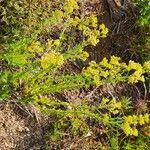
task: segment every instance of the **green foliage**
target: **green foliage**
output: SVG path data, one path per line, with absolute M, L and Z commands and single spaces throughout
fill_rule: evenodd
M 133 50 L 133 52 L 131 51 L 132 54 L 141 58 L 138 60 L 142 63 L 146 62 L 144 61 L 149 61 L 150 59 L 150 28 L 148 27 L 138 27 L 139 32 L 138 32 L 139 34 L 138 34 L 136 39 L 131 43 L 131 46 Z M 140 36 L 138 35 L 140 34 Z
M 142 63 L 143 63 L 150 60 L 150 27 L 149 29 L 150 21 L 150 1 L 148 0 L 133 0 L 134 3 L 138 11 L 137 25 L 139 26 L 138 29 L 139 31 L 136 39 L 132 44 L 133 49 L 135 49 L 134 53 L 141 59 L 138 60 Z M 145 81 L 148 88 L 149 90 L 150 84 L 150 79 L 149 74 L 148 74 Z
M 33 30 L 32 37 L 22 37 L 18 40 L 13 40 L 9 43 L 5 45 L 5 50 L 2 54 L 2 60 L 7 62 L 10 67 L 14 68 L 9 80 L 10 85 L 15 92 L 18 88 L 19 89 L 21 94 L 21 99 L 28 101 L 28 97 L 34 97 L 37 93 L 40 94 L 49 93 L 60 92 L 66 89 L 78 88 L 92 84 L 90 83 L 86 83 L 89 79 L 84 78 L 83 74 L 75 75 L 60 75 L 59 70 L 67 60 L 73 61 L 77 59 L 80 59 L 84 61 L 89 57 L 88 52 L 84 51 L 84 47 L 90 44 L 95 45 L 99 41 L 98 38 L 106 36 L 107 32 L 106 27 L 102 24 L 99 28 L 97 24 L 97 19 L 95 15 L 92 15 L 82 19 L 76 17 L 72 17 L 70 12 L 67 12 L 66 7 L 66 3 L 62 9 L 63 10 L 55 10 L 50 14 L 49 21 L 44 21 L 43 26 L 39 26 L 36 30 Z M 43 30 L 47 30 L 47 25 L 56 26 L 61 23 L 63 25 L 61 30 L 57 39 L 53 38 L 52 37 L 48 39 L 43 43 L 35 39 L 39 33 L 43 34 Z M 79 31 L 83 33 L 83 36 L 79 43 L 72 44 L 77 37 L 70 38 L 69 31 L 73 28 L 79 28 Z M 75 3 L 72 7 L 73 10 L 76 9 Z M 95 20 L 95 23 L 93 24 L 92 20 Z M 95 41 L 91 40 L 93 35 L 94 40 Z M 18 81 L 20 81 L 18 86 L 17 83 Z M 81 24 L 83 28 L 80 29 Z M 76 24 L 72 23 L 76 21 Z M 65 47 L 61 46 L 65 44 Z M 22 89 L 18 87 L 23 87 Z M 67 42 L 71 42 L 70 44 Z
M 10 38 L 10 34 L 15 38 L 19 38 L 20 35 L 25 34 L 30 34 L 32 31 L 32 27 L 36 26 L 38 24 L 44 19 L 48 17 L 50 12 L 52 11 L 52 2 L 50 1 L 45 0 L 41 1 L 37 0 L 31 1 L 25 0 L 19 1 L 11 0 L 9 1 L 2 1 L 0 6 L 0 10 L 3 24 L 1 31 L 4 35 L 5 33 L 5 39 L 6 37 Z
M 124 142 L 124 144 L 123 149 L 126 150 L 134 150 L 132 149 L 139 150 L 137 149 L 144 150 L 149 150 L 150 142 L 149 144 L 150 137 L 142 136 L 144 135 L 139 135 L 136 140 L 135 142 L 131 139 L 126 140 L 126 142 Z
M 150 23 L 150 14 L 149 16 L 150 12 L 150 4 L 149 0 L 134 0 L 135 4 L 137 7 L 139 11 L 138 23 L 143 26 L 145 25 L 149 25 Z
M 80 132 L 85 135 L 89 132 L 90 128 L 86 122 L 86 120 L 87 118 L 97 120 L 95 121 L 99 121 L 104 124 L 102 125 L 111 128 L 119 127 L 120 126 L 122 121 L 120 120 L 121 118 L 120 117 L 113 119 L 115 118 L 111 118 L 111 115 L 115 115 L 119 114 L 119 111 L 121 114 L 122 106 L 122 101 L 120 101 L 118 102 L 115 98 L 111 99 L 103 98 L 100 104 L 96 106 L 90 105 L 89 106 L 86 100 L 83 100 L 82 104 L 76 104 L 65 102 L 57 101 L 52 99 L 44 98 L 39 99 L 37 97 L 34 103 L 37 108 L 44 113 L 48 115 L 53 115 L 58 116 L 58 120 L 57 125 L 59 124 L 59 126 L 63 120 L 65 123 L 66 119 L 68 123 L 71 122 L 71 127 L 70 127 L 73 134 L 76 134 Z M 56 131 L 56 133 L 53 131 L 52 131 L 54 135 L 58 134 L 58 131 Z M 104 112 L 98 112 L 101 110 L 106 111 Z M 62 128 L 64 125 L 65 124 L 62 124 Z M 59 135 L 60 137 L 61 135 L 61 134 Z

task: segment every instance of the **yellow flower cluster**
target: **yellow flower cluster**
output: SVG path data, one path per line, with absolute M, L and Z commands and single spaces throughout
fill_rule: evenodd
M 131 60 L 127 66 L 125 63 L 120 63 L 120 58 L 114 56 L 113 55 L 108 63 L 108 59 L 104 58 L 101 62 L 97 63 L 95 61 L 91 61 L 89 65 L 90 66 L 85 69 L 85 67 L 82 72 L 85 76 L 90 78 L 94 80 L 92 81 L 98 86 L 102 85 L 107 83 L 107 81 L 110 83 L 116 83 L 122 81 L 126 81 L 129 83 L 135 83 L 139 81 L 144 81 L 144 79 L 143 72 L 144 74 L 147 70 L 146 71 L 147 66 L 146 65 L 148 64 L 145 64 L 145 68 L 138 63 L 136 63 L 132 61 Z M 134 69 L 134 72 L 130 74 L 128 73 L 131 71 L 133 71 Z
M 91 60 L 90 65 L 86 70 L 85 67 L 82 71 L 83 75 L 86 75 L 84 76 L 89 77 L 93 79 L 95 84 L 98 86 L 99 86 L 103 84 L 100 77 L 100 73 L 98 64 L 94 61 L 92 61 Z
M 41 65 L 43 69 L 45 69 L 51 66 L 59 66 L 63 65 L 64 61 L 63 55 L 59 54 L 61 53 L 49 52 L 51 53 L 47 53 L 42 56 L 41 61 Z
M 65 0 L 64 9 L 65 12 L 70 14 L 71 13 L 72 13 L 74 9 L 78 9 L 78 5 L 76 0 Z
M 84 32 L 83 33 L 87 38 L 87 43 L 92 45 L 95 46 L 99 41 L 100 36 L 102 38 L 103 38 L 107 36 L 108 30 L 105 26 L 106 25 L 102 24 L 99 27 L 98 24 L 98 20 L 96 15 L 95 14 L 91 14 L 91 15 L 80 19 L 79 17 L 75 16 L 74 18 L 69 15 L 72 14 L 75 9 L 78 9 L 78 5 L 77 0 L 65 0 L 65 2 L 63 8 L 64 12 L 60 10 L 57 10 L 52 13 L 51 21 L 54 23 L 56 23 L 60 21 L 64 17 L 66 17 L 68 25 L 66 26 L 71 26 L 76 27 L 80 30 Z
M 60 10 L 56 10 L 52 12 L 52 15 L 50 19 L 51 20 L 51 24 L 52 22 L 53 24 L 61 22 L 64 15 L 63 11 Z
M 114 97 L 112 100 L 106 99 L 108 98 L 103 98 L 101 104 L 102 106 L 106 106 L 107 110 L 110 111 L 113 115 L 114 113 L 114 115 L 119 113 L 119 109 L 120 111 L 122 107 L 122 103 L 121 102 L 117 102 L 117 101 Z
M 104 58 L 101 62 L 97 63 L 94 61 L 92 61 L 91 60 L 89 68 L 88 66 L 87 69 L 83 69 L 83 74 L 87 77 L 89 77 L 93 79 L 95 84 L 98 86 L 105 84 L 106 80 L 106 79 L 111 80 L 108 82 L 115 82 L 115 80 L 120 81 L 121 81 L 123 77 L 122 76 L 122 70 L 127 66 L 123 63 L 119 63 L 120 58 L 113 56 L 112 55 L 110 62 L 108 62 L 108 59 Z
M 150 114 L 149 114 L 145 113 L 147 114 L 136 116 L 137 115 L 129 116 L 125 117 L 124 119 L 124 123 L 122 125 L 122 129 L 127 136 L 131 135 L 136 136 L 138 136 L 138 131 L 136 127 L 138 125 L 142 125 L 150 123 Z
M 113 98 L 109 103 L 110 106 L 109 111 L 114 114 L 114 115 L 119 113 L 119 109 L 120 111 L 122 107 L 122 103 L 121 102 L 117 102 L 115 98 Z
M 90 16 L 83 18 L 85 19 L 80 19 L 79 17 L 75 16 L 75 18 L 69 18 L 69 20 L 68 20 L 71 25 L 73 26 L 77 26 L 78 24 L 78 29 L 84 31 L 86 33 L 88 30 L 91 31 L 89 27 L 93 27 L 95 30 L 97 27 L 98 21 L 96 15 L 95 14 L 91 14 Z
M 83 18 L 85 19 L 80 19 L 79 29 L 83 30 L 84 28 L 82 27 L 86 26 L 93 27 L 93 28 L 97 28 L 98 22 L 97 16 L 95 14 L 91 14 L 90 16 Z
M 94 46 L 97 46 L 95 45 L 99 42 L 100 32 L 100 31 L 96 29 L 96 27 L 93 28 L 95 29 L 91 29 L 87 26 L 90 25 L 90 22 L 87 21 L 83 22 L 85 21 L 81 22 L 78 26 L 78 29 L 82 31 L 83 31 L 83 36 L 84 34 L 87 38 L 88 45 L 89 44 L 90 44 Z M 93 24 L 94 27 L 95 25 L 95 23 L 91 23 Z
M 150 61 L 148 61 L 144 63 L 143 68 L 144 68 L 145 72 L 150 72 Z
M 108 114 L 106 112 L 102 117 L 102 121 L 104 125 L 105 125 L 109 124 L 110 118 Z
M 103 24 L 102 23 L 99 27 L 99 28 L 101 32 L 101 36 L 99 37 L 105 38 L 106 37 L 108 32 L 108 28 L 105 28 L 107 27 Z
M 99 42 L 99 38 L 101 37 L 103 38 L 107 36 L 108 30 L 103 23 L 101 26 L 100 24 L 99 29 L 97 29 L 98 27 L 98 22 L 97 18 L 95 14 L 91 14 L 90 16 L 83 19 L 78 18 L 77 16 L 74 18 L 69 18 L 68 21 L 70 25 L 75 27 L 76 25 L 77 27 L 80 31 L 83 31 L 83 36 L 84 34 L 87 38 L 88 45 L 89 44 L 90 44 L 94 46 L 97 46 L 95 45 Z
M 51 41 L 49 38 L 46 44 L 46 47 L 49 51 L 53 46 L 53 38 Z
M 76 27 L 81 21 L 81 19 L 79 17 L 75 16 L 74 18 L 70 18 L 72 17 L 68 18 L 68 22 L 70 26 Z
M 55 39 L 57 40 L 54 40 L 54 45 L 57 47 L 61 45 L 59 44 L 61 44 L 59 39 Z
M 83 51 L 79 54 L 79 58 L 84 61 L 87 61 L 85 60 L 89 57 L 89 53 L 85 52 L 87 51 Z
M 55 47 L 53 46 L 58 47 L 62 44 L 61 43 L 59 39 L 54 40 L 52 39 L 48 39 L 47 43 L 46 44 L 46 49 L 48 49 L 48 51 L 52 49 L 53 48 Z
M 32 42 L 30 46 L 26 49 L 28 49 L 28 51 L 33 52 L 37 52 L 37 53 L 39 52 L 43 52 L 43 48 L 40 42 L 38 41 L 34 42 Z
M 86 30 L 82 33 L 86 33 L 84 34 L 88 37 L 87 42 L 92 45 L 95 46 L 96 46 L 99 41 L 100 31 L 99 31 L 95 29 L 96 30 L 92 30 L 88 31 L 88 29 L 86 32 Z
M 135 83 L 139 81 L 145 82 L 144 81 L 144 76 L 142 75 L 143 73 L 143 68 L 141 64 L 137 63 L 136 63 L 133 61 L 129 61 L 129 63 L 127 69 L 129 71 L 134 70 L 134 73 L 133 74 L 129 76 L 128 81 L 130 83 Z
M 89 20 L 89 25 L 90 25 L 95 28 L 97 27 L 98 21 L 97 16 L 94 14 L 93 13 L 90 17 L 89 16 L 87 20 Z

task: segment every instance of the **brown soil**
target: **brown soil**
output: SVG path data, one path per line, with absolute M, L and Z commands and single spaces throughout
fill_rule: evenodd
M 44 117 L 37 112 L 35 112 L 35 109 L 31 107 L 26 107 L 16 103 L 17 102 L 8 102 L 10 103 L 2 102 L 4 103 L 0 103 L 0 150 L 45 150 L 46 146 L 46 142 L 44 136 L 46 131 L 49 130 L 51 124 L 50 121 L 51 119 Z
M 101 143 L 100 140 L 96 140 L 102 132 L 99 125 L 97 127 L 95 123 L 90 123 L 93 128 L 94 136 L 86 137 L 81 138 L 77 136 L 76 137 L 72 137 L 66 134 L 58 143 L 54 143 L 46 141 L 46 134 L 50 131 L 52 119 L 48 117 L 44 117 L 31 106 L 26 107 L 22 105 L 15 102 L 1 102 L 0 105 L 0 150 L 46 150 L 44 149 L 53 150 L 97 150 L 96 146 L 100 147 Z M 118 56 L 122 58 L 122 60 L 127 62 L 130 59 L 138 60 L 139 56 L 132 51 L 131 42 L 135 37 L 137 30 L 134 25 L 134 21 L 135 19 L 133 11 L 132 6 L 126 3 L 126 8 L 128 12 L 124 18 L 111 18 L 110 8 L 109 7 L 105 0 L 94 0 L 90 2 L 87 0 L 81 6 L 81 11 L 82 15 L 86 15 L 90 12 L 96 11 L 98 15 L 100 23 L 105 23 L 110 31 L 109 35 L 106 39 L 102 39 L 100 43 L 95 47 L 87 47 L 87 50 L 90 54 L 90 60 L 93 59 L 99 61 L 104 57 L 108 57 L 108 58 L 112 55 Z M 145 98 L 144 96 L 143 85 L 139 86 L 133 86 L 126 84 L 121 85 L 113 86 L 112 85 L 108 85 L 104 87 L 96 89 L 93 87 L 88 90 L 83 89 L 77 90 L 66 91 L 62 94 L 55 95 L 56 98 L 65 100 L 66 101 L 76 102 L 80 103 L 83 98 L 89 98 L 89 101 L 96 103 L 100 103 L 99 102 L 103 96 L 110 97 L 115 96 L 113 97 L 119 98 L 122 96 L 133 97 L 134 101 L 138 101 Z M 81 65 L 78 61 L 76 64 L 68 64 L 69 68 L 76 68 L 78 65 L 79 69 L 86 64 Z M 78 71 L 78 69 L 75 70 Z

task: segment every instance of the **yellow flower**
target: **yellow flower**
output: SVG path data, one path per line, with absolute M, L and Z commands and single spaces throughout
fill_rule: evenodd
M 115 98 L 113 98 L 109 103 L 109 104 L 111 108 L 109 108 L 109 111 L 113 113 L 114 115 L 119 113 L 119 109 L 120 110 L 122 106 L 121 102 L 117 102 Z
M 145 122 L 148 123 L 149 123 L 150 118 L 149 120 L 150 115 L 146 113 L 146 115 L 145 113 L 143 117 Z
M 62 21 L 63 15 L 64 15 L 63 11 L 59 10 L 56 10 L 52 12 L 51 21 L 51 22 L 55 24 L 56 23 Z
M 112 65 L 108 63 L 108 60 L 105 56 L 103 59 L 99 64 L 110 69 Z
M 117 102 L 115 105 L 115 106 L 117 109 L 121 109 L 122 107 L 122 103 L 121 102 Z
M 139 124 L 141 125 L 145 124 L 145 121 L 143 116 L 141 114 L 139 117 Z
M 132 118 L 132 123 L 133 125 L 137 125 L 138 121 L 138 117 L 135 115 L 133 115 Z
M 101 24 L 99 27 L 100 30 L 104 30 L 106 28 L 105 25 L 106 24 Z
M 69 18 L 68 20 L 69 24 L 75 27 L 81 22 L 81 18 L 80 20 L 76 15 L 75 18 Z
M 100 71 L 100 75 L 105 78 L 107 78 L 109 75 L 109 71 L 108 70 L 104 71 L 102 71 L 104 70 Z
M 51 49 L 53 45 L 52 42 L 53 44 L 53 40 L 48 39 L 48 42 L 46 43 L 47 45 L 45 46 L 49 49 Z
M 144 63 L 143 67 L 145 71 L 150 71 L 150 61 L 148 61 Z
M 93 79 L 94 77 L 94 81 L 96 85 L 97 86 L 103 85 L 102 84 L 102 83 L 100 79 L 99 75 L 94 75 Z
M 29 47 L 28 46 L 28 51 L 33 52 L 43 52 L 43 47 L 42 47 L 40 42 L 38 41 L 34 42 L 33 41 Z
M 117 65 L 122 65 L 119 63 L 120 59 L 119 57 L 118 57 L 112 56 L 110 62 L 110 64 Z
M 92 14 L 94 15 L 91 15 L 89 19 L 90 19 L 91 25 L 93 27 L 97 27 L 97 23 L 98 21 L 96 15 Z
M 145 80 L 143 74 L 142 76 L 143 72 L 141 72 L 137 70 L 138 71 L 136 71 L 128 77 L 128 82 L 131 83 L 135 83 L 139 81 L 140 81 L 144 82 Z
M 123 123 L 122 128 L 122 129 L 127 136 L 132 134 L 132 129 L 129 124 L 130 123 L 127 122 Z
M 101 102 L 102 105 L 104 105 L 109 102 L 109 99 L 105 98 L 103 98 Z
M 109 117 L 107 113 L 103 115 L 103 119 L 102 120 L 104 124 L 105 125 L 109 123 Z
M 51 66 L 59 66 L 63 65 L 64 61 L 64 59 L 62 55 L 58 53 L 52 52 L 48 53 L 47 53 L 42 56 L 41 61 L 41 65 L 43 69 L 45 69 Z
M 80 53 L 80 60 L 81 58 L 84 62 L 89 56 L 89 53 L 85 52 L 87 51 L 82 51 L 84 52 Z
M 77 0 L 65 0 L 64 11 L 67 13 L 72 13 L 74 9 L 78 9 L 78 5 L 76 1 Z
M 130 116 L 125 117 L 125 122 L 129 123 L 130 124 L 134 123 L 133 122 L 133 120 L 132 116 L 128 115 Z
M 123 122 L 122 128 L 126 135 L 131 135 L 138 136 L 138 130 L 137 130 L 135 125 L 140 124 L 140 125 L 144 125 L 145 123 L 149 123 L 149 114 L 144 114 L 146 115 L 141 116 L 143 115 L 136 116 L 136 115 L 125 117 L 124 124 Z M 130 125 L 134 126 L 133 125 L 135 126 L 133 127 L 132 129 Z M 145 133 L 145 128 L 143 130 Z M 150 131 L 146 132 L 149 133 L 149 132 Z
M 94 35 L 90 35 L 87 41 L 91 44 L 91 45 L 96 46 L 99 41 L 99 39 Z
M 132 130 L 131 134 L 135 136 L 138 136 L 138 130 L 134 127 L 133 129 L 132 127 Z
M 119 110 L 112 110 L 111 112 L 115 115 L 119 113 Z
M 56 46 L 59 46 L 60 44 L 60 40 L 58 39 L 57 38 L 54 42 L 55 47 Z
M 102 23 L 99 27 L 100 31 L 101 29 L 101 35 L 102 33 L 101 37 L 103 38 L 106 37 L 106 36 L 108 32 L 108 28 L 105 28 L 107 27 L 103 24 Z
M 129 71 L 133 69 L 138 71 L 139 72 L 143 72 L 142 65 L 138 63 L 134 63 L 136 62 L 130 60 L 128 65 L 127 70 Z

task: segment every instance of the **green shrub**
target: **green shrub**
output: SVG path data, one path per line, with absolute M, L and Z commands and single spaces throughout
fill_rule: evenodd
M 54 2 L 45 0 L 36 0 L 32 1 L 24 0 L 18 1 L 14 0 L 11 0 L 7 1 L 2 1 L 0 6 L 1 20 L 2 25 L 1 26 L 1 36 L 4 36 L 1 38 L 4 38 L 4 43 L 7 38 L 8 41 L 8 39 L 12 40 L 13 39 L 18 39 L 22 37 L 20 36 L 24 36 L 26 35 L 30 36 L 33 30 L 40 26 L 41 26 L 41 22 L 42 22 L 46 19 L 44 18 L 48 18 L 52 11 Z M 55 3 L 59 9 L 60 4 L 61 5 L 60 1 L 55 2 Z
M 3 70 L 9 80 L 10 86 L 13 90 L 20 89 L 21 95 L 25 92 L 27 97 L 31 97 L 36 93 L 59 92 L 65 89 L 76 88 L 77 86 L 81 87 L 85 85 L 85 80 L 82 74 L 76 75 L 59 75 L 59 71 L 58 71 L 67 60 L 73 61 L 77 59 L 80 59 L 84 61 L 88 58 L 88 52 L 84 51 L 84 47 L 88 45 L 96 45 L 98 42 L 100 37 L 105 37 L 107 33 L 107 28 L 103 24 L 98 26 L 97 22 L 97 18 L 94 14 L 83 19 L 76 17 L 71 17 L 73 10 L 77 8 L 77 3 L 73 3 L 72 9 L 68 13 L 68 11 L 65 12 L 68 1 L 67 0 L 62 10 L 57 10 L 53 11 L 48 19 L 45 19 L 41 26 L 32 32 L 32 36 L 28 37 L 22 37 L 18 40 L 12 40 L 9 44 L 5 44 L 5 50 L 2 55 L 2 60 L 7 62 L 7 64 L 12 68 L 11 72 L 9 69 Z M 42 32 L 46 29 L 45 26 L 50 26 L 53 28 L 62 23 L 62 28 L 59 34 L 58 38 L 54 38 L 50 37 L 48 40 L 43 43 L 37 40 L 38 36 Z M 71 39 L 69 31 L 73 28 L 76 28 L 83 33 L 83 36 L 79 43 L 73 44 L 77 37 L 73 36 Z M 21 87 L 19 86 L 23 86 L 23 92 Z M 54 31 L 49 30 L 50 33 Z M 61 46 L 64 45 L 65 47 Z

